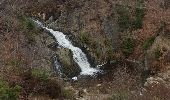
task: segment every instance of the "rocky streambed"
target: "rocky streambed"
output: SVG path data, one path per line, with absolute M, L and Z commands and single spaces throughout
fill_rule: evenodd
M 78 47 L 78 44 L 79 46 L 78 41 L 75 41 L 75 39 L 73 44 L 72 43 L 67 36 L 63 33 L 58 31 L 54 31 L 54 30 L 44 26 L 42 23 L 36 20 L 37 21 L 34 21 L 38 26 L 39 27 L 43 29 L 51 35 L 56 42 L 49 45 L 54 51 L 55 49 L 57 53 L 57 55 L 53 57 L 53 61 L 55 70 L 56 70 L 61 77 L 63 75 L 69 77 L 73 77 L 73 79 L 78 79 L 76 78 L 79 75 L 88 75 L 92 76 L 98 73 L 101 73 L 101 70 L 98 68 L 104 65 L 99 65 L 95 67 L 93 62 L 93 68 L 92 65 L 88 62 L 92 60 L 89 60 L 88 57 L 91 57 L 89 54 L 87 58 L 86 53 L 88 54 L 88 52 L 83 47 L 85 46 L 81 46 L 81 48 L 80 48 L 73 45 L 74 44 L 76 44 L 75 42 L 76 42 Z M 69 66 L 68 62 L 70 65 L 74 64 L 72 65 L 74 66 Z M 56 49 L 62 49 L 59 51 Z M 67 63 L 68 65 L 69 67 L 67 67 Z M 87 53 L 82 52 L 84 51 Z M 76 77 L 74 77 L 75 75 Z M 61 57 L 62 56 L 64 57 Z M 64 60 L 66 61 L 63 61 Z

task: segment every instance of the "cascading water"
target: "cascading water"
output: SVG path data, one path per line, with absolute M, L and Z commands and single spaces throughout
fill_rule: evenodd
M 59 45 L 65 48 L 67 48 L 71 50 L 73 54 L 73 58 L 74 60 L 79 66 L 81 70 L 81 73 L 79 74 L 84 75 L 92 75 L 98 72 L 99 72 L 99 70 L 91 67 L 88 61 L 86 56 L 82 51 L 80 48 L 73 46 L 71 42 L 65 37 L 67 36 L 62 33 L 63 32 L 55 31 L 46 27 L 44 27 L 42 23 L 38 21 L 35 21 L 39 26 L 48 31 L 55 37 Z

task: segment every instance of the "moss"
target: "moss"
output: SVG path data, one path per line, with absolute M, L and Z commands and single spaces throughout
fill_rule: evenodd
M 36 30 L 36 27 L 32 20 L 28 19 L 26 23 L 26 26 L 28 30 Z
M 38 79 L 45 81 L 49 79 L 51 75 L 51 72 L 47 70 L 43 69 L 32 69 L 31 74 L 32 76 Z
M 153 42 L 154 44 L 155 37 L 151 37 L 147 39 L 143 44 L 144 51 L 145 50 L 147 50 L 151 45 L 152 47 Z
M 19 18 L 21 23 L 23 24 L 21 25 L 23 30 L 26 31 L 36 31 L 36 26 L 32 20 L 31 19 L 24 16 L 20 16 Z
M 82 43 L 89 45 L 91 43 L 90 34 L 86 33 L 82 33 L 84 32 L 80 33 L 80 34 L 79 38 Z
M 25 24 L 25 27 L 27 31 L 26 36 L 28 40 L 28 43 L 31 44 L 35 44 L 36 43 L 35 36 L 37 32 L 36 26 L 35 25 L 32 20 L 28 19 L 25 21 L 26 26 Z
M 122 46 L 122 50 L 125 56 L 128 57 L 129 55 L 133 53 L 134 49 L 134 42 L 132 38 L 127 38 L 123 41 Z
M 13 86 L 15 87 L 10 87 L 7 82 L 6 82 L 2 80 L 0 80 L 0 100 L 18 100 L 19 95 L 21 90 L 21 87 L 17 85 Z
M 34 22 L 30 19 L 25 17 L 26 16 L 23 16 L 19 17 L 22 24 L 22 30 L 24 31 L 25 35 L 25 36 L 27 39 L 29 44 L 35 45 L 34 44 L 36 43 L 36 39 L 35 38 L 37 34 L 41 32 L 41 30 L 37 28 Z

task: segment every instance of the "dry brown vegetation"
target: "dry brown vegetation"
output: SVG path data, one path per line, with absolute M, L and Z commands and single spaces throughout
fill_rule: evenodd
M 111 59 L 120 61 L 113 65 L 109 65 L 109 72 L 94 79 L 83 79 L 78 82 L 73 82 L 72 86 L 73 86 L 75 90 L 82 91 L 82 89 L 87 89 L 88 94 L 82 95 L 96 99 L 99 95 L 106 96 L 105 98 L 111 97 L 112 100 L 169 100 L 170 91 L 169 86 L 170 75 L 169 71 L 170 61 L 170 43 L 169 39 L 170 33 L 170 9 L 168 0 L 144 0 L 143 6 L 144 12 L 144 16 L 142 19 L 142 27 L 132 28 L 126 27 L 125 31 L 119 31 L 117 40 L 113 41 L 112 37 L 106 35 L 107 31 L 106 27 L 102 27 L 102 24 L 106 24 L 110 22 L 115 22 L 119 19 L 123 26 L 133 24 L 129 20 L 134 20 L 136 5 L 135 0 L 128 0 L 131 2 L 125 2 L 125 0 L 99 0 L 91 2 L 87 1 L 81 9 L 82 1 L 68 0 L 1 0 L 0 5 L 0 75 L 2 79 L 8 83 L 11 88 L 17 85 L 21 86 L 21 92 L 19 96 L 20 99 L 35 98 L 38 96 L 41 98 L 58 98 L 62 99 L 67 98 L 73 99 L 72 94 L 64 90 L 65 83 L 56 76 L 49 66 L 51 66 L 50 58 L 52 54 L 46 47 L 46 44 L 42 44 L 44 32 L 36 28 L 27 17 L 35 17 L 46 21 L 49 17 L 54 16 L 54 20 L 58 19 L 62 12 L 69 12 L 65 14 L 70 14 L 70 12 L 79 13 L 83 13 L 82 18 L 85 23 L 85 26 L 81 26 L 81 30 L 76 30 L 78 26 L 73 26 L 68 24 L 66 28 L 77 36 L 81 42 L 87 46 L 92 55 L 96 57 L 99 62 L 104 62 Z M 128 16 L 124 15 L 126 20 L 122 20 L 117 17 L 123 17 L 115 11 L 111 12 L 112 6 L 126 7 L 131 10 L 127 11 Z M 160 81 L 144 86 L 143 86 L 149 76 L 158 76 L 164 80 Z M 143 71 L 146 66 L 151 71 L 148 76 Z M 112 50 L 112 43 L 118 45 L 116 52 Z M 41 70 L 35 70 L 34 68 L 42 68 L 50 72 L 45 72 Z M 106 18 L 108 21 L 104 22 L 101 21 Z M 115 31 L 118 28 L 114 26 Z M 76 8 L 81 11 L 77 12 Z M 81 95 L 80 91 L 78 95 Z M 95 98 L 94 95 L 98 95 Z
M 54 71 L 46 72 L 45 72 L 40 69 L 49 70 L 50 70 L 51 62 L 49 62 L 51 54 L 47 51 L 49 50 L 44 48 L 43 50 L 39 49 L 42 48 L 47 45 L 41 43 L 42 36 L 41 36 L 37 34 L 43 33 L 42 31 L 36 28 L 35 27 L 31 21 L 25 16 L 33 14 L 30 11 L 34 12 L 35 8 L 40 8 L 35 10 L 40 12 L 41 8 L 48 10 L 53 9 L 51 7 L 51 6 L 50 2 L 47 2 L 48 0 L 43 1 L 40 5 L 36 5 L 39 3 L 35 0 L 24 0 L 26 1 L 20 0 L 6 0 L 0 2 L 0 42 L 1 40 L 0 47 L 0 75 L 2 80 L 6 82 L 8 82 L 3 85 L 5 85 L 9 84 L 9 87 L 13 88 L 16 84 L 17 85 L 21 86 L 21 91 L 19 94 L 19 99 L 29 99 L 27 98 L 33 99 L 34 96 L 39 95 L 44 95 L 49 98 L 47 99 L 54 98 L 66 98 L 67 96 L 67 91 L 64 90 L 64 86 L 62 82 L 62 80 L 58 79 L 54 73 Z M 42 68 L 37 70 L 39 71 L 34 71 L 35 69 L 33 68 Z M 4 88 L 1 88 L 1 92 L 2 91 L 8 91 L 6 90 L 2 90 Z M 48 4 L 47 5 L 49 9 L 44 5 Z M 8 98 L 6 97 L 2 97 L 0 99 L 4 98 Z M 11 94 L 6 94 L 6 96 L 10 95 Z M 3 94 L 0 94 L 0 98 Z M 45 54 L 47 55 L 42 55 Z M 46 59 L 45 61 L 43 60 Z

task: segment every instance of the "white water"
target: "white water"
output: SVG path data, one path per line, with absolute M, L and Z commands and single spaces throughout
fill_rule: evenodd
M 56 39 L 59 45 L 65 48 L 67 48 L 71 50 L 73 54 L 73 58 L 74 60 L 79 66 L 81 70 L 81 73 L 79 74 L 84 75 L 92 75 L 98 72 L 99 72 L 99 70 L 91 67 L 88 61 L 86 56 L 82 51 L 80 48 L 73 46 L 71 42 L 66 38 L 66 34 L 65 36 L 62 32 L 56 31 L 53 30 L 43 26 L 43 24 L 38 21 L 35 21 L 39 26 L 48 31 L 52 34 L 53 34 L 53 35 Z

